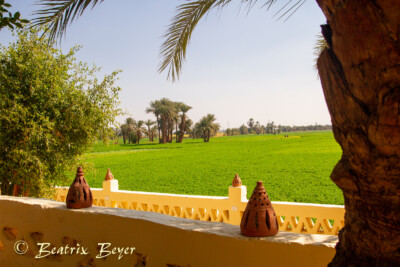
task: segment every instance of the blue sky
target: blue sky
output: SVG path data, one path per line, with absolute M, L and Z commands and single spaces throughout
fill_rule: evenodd
M 163 35 L 175 11 L 176 6 L 185 1 L 167 0 L 105 0 L 102 4 L 88 11 L 68 28 L 67 34 L 59 45 L 66 51 L 75 44 L 84 45 L 76 57 L 80 60 L 103 67 L 102 72 L 108 73 L 118 69 L 123 71 L 117 84 L 123 89 L 120 95 L 121 108 L 137 119 L 155 119 L 152 115 L 144 113 L 150 101 L 166 97 L 175 101 L 182 101 L 194 108 L 187 113 L 195 122 L 208 113 L 214 113 L 222 128 L 237 127 L 253 118 L 263 124 L 273 121 L 277 124 L 288 125 L 332 124 L 323 95 L 321 86 L 313 67 L 314 62 L 313 47 L 325 18 L 314 0 L 307 1 L 288 21 L 281 20 L 277 21 L 273 16 L 278 9 L 279 5 L 267 12 L 259 3 L 249 13 L 239 10 L 239 5 L 236 0 L 228 7 L 218 12 L 211 12 L 196 28 L 189 46 L 181 78 L 178 82 L 172 83 L 166 79 L 166 73 L 156 73 L 161 60 L 159 53 Z M 37 9 L 34 0 L 7 0 L 13 6 L 12 10 L 21 12 L 22 16 L 29 19 L 33 10 Z M 1 30 L 0 41 L 3 46 L 14 39 L 8 30 Z

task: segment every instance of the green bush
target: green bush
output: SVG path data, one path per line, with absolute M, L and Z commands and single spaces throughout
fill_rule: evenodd
M 65 170 L 70 170 L 76 163 L 76 158 L 101 136 L 105 139 L 111 131 L 110 127 L 119 113 L 118 104 L 118 95 L 120 88 L 114 85 L 118 71 L 107 75 L 100 82 L 96 77 L 100 68 L 94 67 L 90 68 L 85 63 L 77 62 L 74 56 L 79 48 L 75 47 L 65 54 L 47 39 L 47 34 L 39 36 L 39 30 L 35 29 L 17 31 L 18 40 L 10 45 L 0 47 L 0 175 L 2 194 L 12 194 L 12 190 L 15 184 L 20 188 L 20 194 L 26 194 L 30 196 L 41 197 L 49 196 L 53 185 L 66 184 Z

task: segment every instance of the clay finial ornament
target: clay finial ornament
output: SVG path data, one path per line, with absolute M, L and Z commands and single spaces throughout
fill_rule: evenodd
M 110 173 L 110 169 L 108 167 L 107 172 L 105 177 L 105 181 L 114 180 L 114 178 L 111 172 Z
M 237 187 L 242 186 L 242 183 L 240 178 L 238 174 L 235 174 L 235 176 L 233 180 L 232 185 L 233 187 Z
M 272 236 L 277 234 L 279 230 L 279 227 L 276 215 L 263 185 L 263 181 L 258 181 L 256 186 L 244 212 L 240 226 L 242 234 L 246 236 L 255 237 L 259 237 Z
M 92 192 L 83 175 L 83 171 L 82 167 L 78 167 L 76 176 L 74 180 L 69 189 L 66 200 L 66 204 L 68 208 L 77 209 L 91 207 L 93 202 Z

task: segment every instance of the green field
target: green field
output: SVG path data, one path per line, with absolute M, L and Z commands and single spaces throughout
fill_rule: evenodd
M 115 177 L 119 181 L 120 189 L 124 190 L 171 193 L 197 195 L 228 196 L 228 188 L 236 172 L 240 175 L 243 184 L 248 187 L 248 198 L 257 181 L 263 180 L 270 198 L 274 201 L 338 204 L 343 204 L 343 197 L 341 192 L 328 177 L 341 155 L 341 149 L 334 139 L 332 132 L 298 132 L 289 134 L 290 138 L 286 138 L 282 135 L 257 135 L 235 136 L 212 138 L 209 143 L 205 143 L 200 139 L 185 139 L 183 143 L 161 144 L 149 143 L 145 139 L 141 145 L 131 144 L 97 144 L 87 153 L 83 155 L 81 161 L 88 163 L 90 167 L 85 168 L 85 177 L 92 188 L 100 188 L 108 167 Z

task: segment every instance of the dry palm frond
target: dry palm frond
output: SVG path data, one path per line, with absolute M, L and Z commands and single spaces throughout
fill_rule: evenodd
M 49 38 L 54 41 L 58 36 L 61 39 L 63 35 L 66 31 L 68 24 L 73 22 L 77 17 L 81 16 L 88 6 L 91 5 L 93 9 L 93 7 L 105 0 L 39 0 L 36 5 L 43 7 L 33 14 L 37 16 L 32 20 L 32 27 L 38 27 L 36 26 L 46 25 L 46 31 L 50 31 Z
M 182 69 L 182 65 L 185 59 L 187 46 L 189 42 L 193 31 L 202 17 L 215 8 L 221 9 L 231 2 L 231 0 L 195 0 L 181 5 L 177 7 L 176 14 L 173 18 L 167 30 L 167 33 L 162 37 L 165 39 L 161 47 L 161 52 L 162 62 L 161 62 L 158 70 L 160 73 L 168 69 L 167 79 L 178 80 Z M 277 11 L 274 16 L 281 14 L 278 20 L 284 18 L 288 19 L 308 0 L 289 0 L 285 1 L 273 0 L 266 0 L 262 7 L 266 7 L 268 11 L 272 6 L 278 2 L 285 2 L 282 8 Z M 241 0 L 241 5 L 245 4 L 248 11 L 254 7 L 258 0 Z
M 325 48 L 329 48 L 328 44 L 322 35 L 317 35 L 317 40 L 313 49 L 314 51 L 313 53 L 315 58 L 314 59 L 314 64 L 313 68 L 318 74 L 317 62 L 322 52 Z

